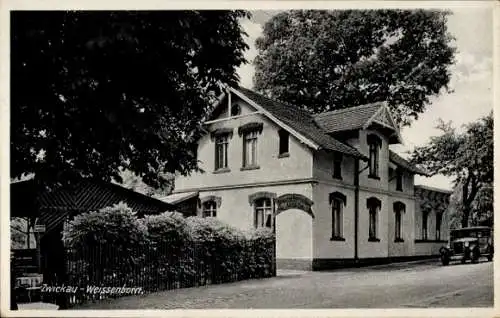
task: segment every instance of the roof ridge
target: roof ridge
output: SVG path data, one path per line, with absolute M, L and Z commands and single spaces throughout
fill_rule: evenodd
M 283 104 L 287 106 L 292 107 L 308 114 L 312 117 L 314 117 L 314 114 L 307 110 L 301 107 L 283 100 L 276 98 L 270 97 L 261 93 L 255 91 L 247 88 L 242 88 L 249 91 L 251 91 L 250 92 L 261 96 L 269 100 Z M 236 89 L 240 89 L 243 87 L 239 87 Z
M 343 112 L 352 111 L 363 108 L 368 107 L 374 106 L 378 106 L 382 107 L 383 106 L 383 102 L 372 102 L 374 103 L 369 103 L 355 106 L 337 109 L 319 113 L 314 115 L 315 118 L 321 117 L 334 114 L 338 114 Z

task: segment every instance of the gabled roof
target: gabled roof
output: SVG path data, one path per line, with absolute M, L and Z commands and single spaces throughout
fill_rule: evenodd
M 413 173 L 421 175 L 428 176 L 428 173 L 417 167 L 413 165 L 408 161 L 397 154 L 393 151 L 389 149 L 389 158 L 391 162 L 404 169 Z
M 374 123 L 391 130 L 394 132 L 396 138 L 391 140 L 398 143 L 402 143 L 402 139 L 400 135 L 399 128 L 392 117 L 390 111 L 385 102 L 377 102 L 353 107 L 336 110 L 318 114 L 314 117 L 319 126 L 321 126 L 326 133 L 333 133 L 352 130 L 365 129 Z
M 266 114 L 271 116 L 277 120 L 279 124 L 296 132 L 301 136 L 305 137 L 309 141 L 311 146 L 316 146 L 316 149 L 324 149 L 338 152 L 360 158 L 366 159 L 367 158 L 356 149 L 328 135 L 315 121 L 313 116 L 305 110 L 299 108 L 299 107 L 268 98 L 262 95 L 245 88 L 241 88 L 234 89 L 229 89 L 234 93 L 250 102 L 254 107 L 259 108 Z
M 361 129 L 379 110 L 384 105 L 381 103 L 372 103 L 364 105 L 341 109 L 322 113 L 315 115 L 314 118 L 320 127 L 328 133 L 332 133 L 342 131 Z

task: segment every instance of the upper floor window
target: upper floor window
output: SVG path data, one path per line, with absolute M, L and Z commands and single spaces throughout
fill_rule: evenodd
M 342 161 L 343 157 L 341 153 L 336 153 L 334 154 L 333 165 L 333 178 L 340 179 L 342 179 L 342 170 L 341 172 L 342 166 Z
M 442 217 L 442 213 L 438 213 L 440 212 L 436 213 L 436 240 L 441 240 L 441 231 Z
M 403 171 L 401 169 L 397 168 L 396 171 L 396 191 L 403 191 Z
M 280 129 L 278 133 L 279 135 L 279 156 L 281 157 L 288 156 L 289 154 L 289 134 L 286 130 L 282 129 Z
M 272 202 L 271 198 L 261 198 L 254 201 L 254 214 L 255 212 L 254 224 L 256 228 L 262 228 L 264 227 L 273 229 L 274 225 L 274 216 Z
M 369 158 L 369 177 L 374 178 L 379 178 L 379 152 L 382 142 L 380 138 L 378 136 L 374 135 L 368 135 Z
M 399 202 L 395 202 L 393 206 L 394 210 L 395 222 L 395 242 L 401 242 L 403 241 L 402 230 L 402 216 L 405 211 L 405 206 L 403 203 Z
M 376 198 L 372 197 L 368 199 L 367 200 L 367 206 L 369 214 L 369 228 L 368 226 L 369 234 L 369 241 L 379 241 L 381 240 L 377 238 L 378 234 L 378 213 L 381 207 L 381 201 Z
M 338 192 L 330 193 L 330 199 L 332 218 L 332 235 L 331 240 L 343 240 L 343 207 L 346 201 L 346 197 L 342 194 Z
M 216 217 L 217 213 L 217 204 L 214 200 L 210 200 L 203 203 L 202 206 L 203 207 L 202 214 L 203 217 Z
M 422 238 L 423 240 L 427 240 L 428 238 L 428 212 L 424 211 L 422 214 Z
M 243 149 L 243 167 L 253 167 L 257 166 L 257 144 L 258 132 L 256 131 L 252 131 L 244 134 Z
M 263 123 L 255 122 L 249 122 L 239 127 L 238 130 L 239 135 L 243 137 L 243 152 L 242 169 L 249 168 L 258 168 L 257 159 L 257 146 L 258 134 L 262 133 L 263 127 Z
M 228 151 L 229 135 L 225 134 L 226 135 L 219 135 L 216 137 L 215 144 L 215 170 L 225 169 L 228 168 Z

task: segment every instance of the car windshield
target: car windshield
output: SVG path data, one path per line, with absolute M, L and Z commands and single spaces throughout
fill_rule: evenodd
M 490 229 L 460 229 L 458 230 L 452 230 L 450 234 L 450 238 L 453 240 L 466 237 L 472 237 L 476 238 L 489 237 L 490 235 Z

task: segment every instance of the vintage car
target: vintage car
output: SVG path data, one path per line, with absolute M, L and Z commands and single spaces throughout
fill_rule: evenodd
M 453 260 L 460 260 L 463 264 L 468 260 L 474 263 L 478 261 L 480 257 L 485 256 L 490 262 L 493 258 L 494 249 L 493 246 L 493 229 L 485 226 L 478 226 L 476 227 L 471 227 L 454 230 L 451 230 L 449 244 L 445 247 L 443 246 L 440 250 L 441 260 L 443 265 L 448 265 Z

